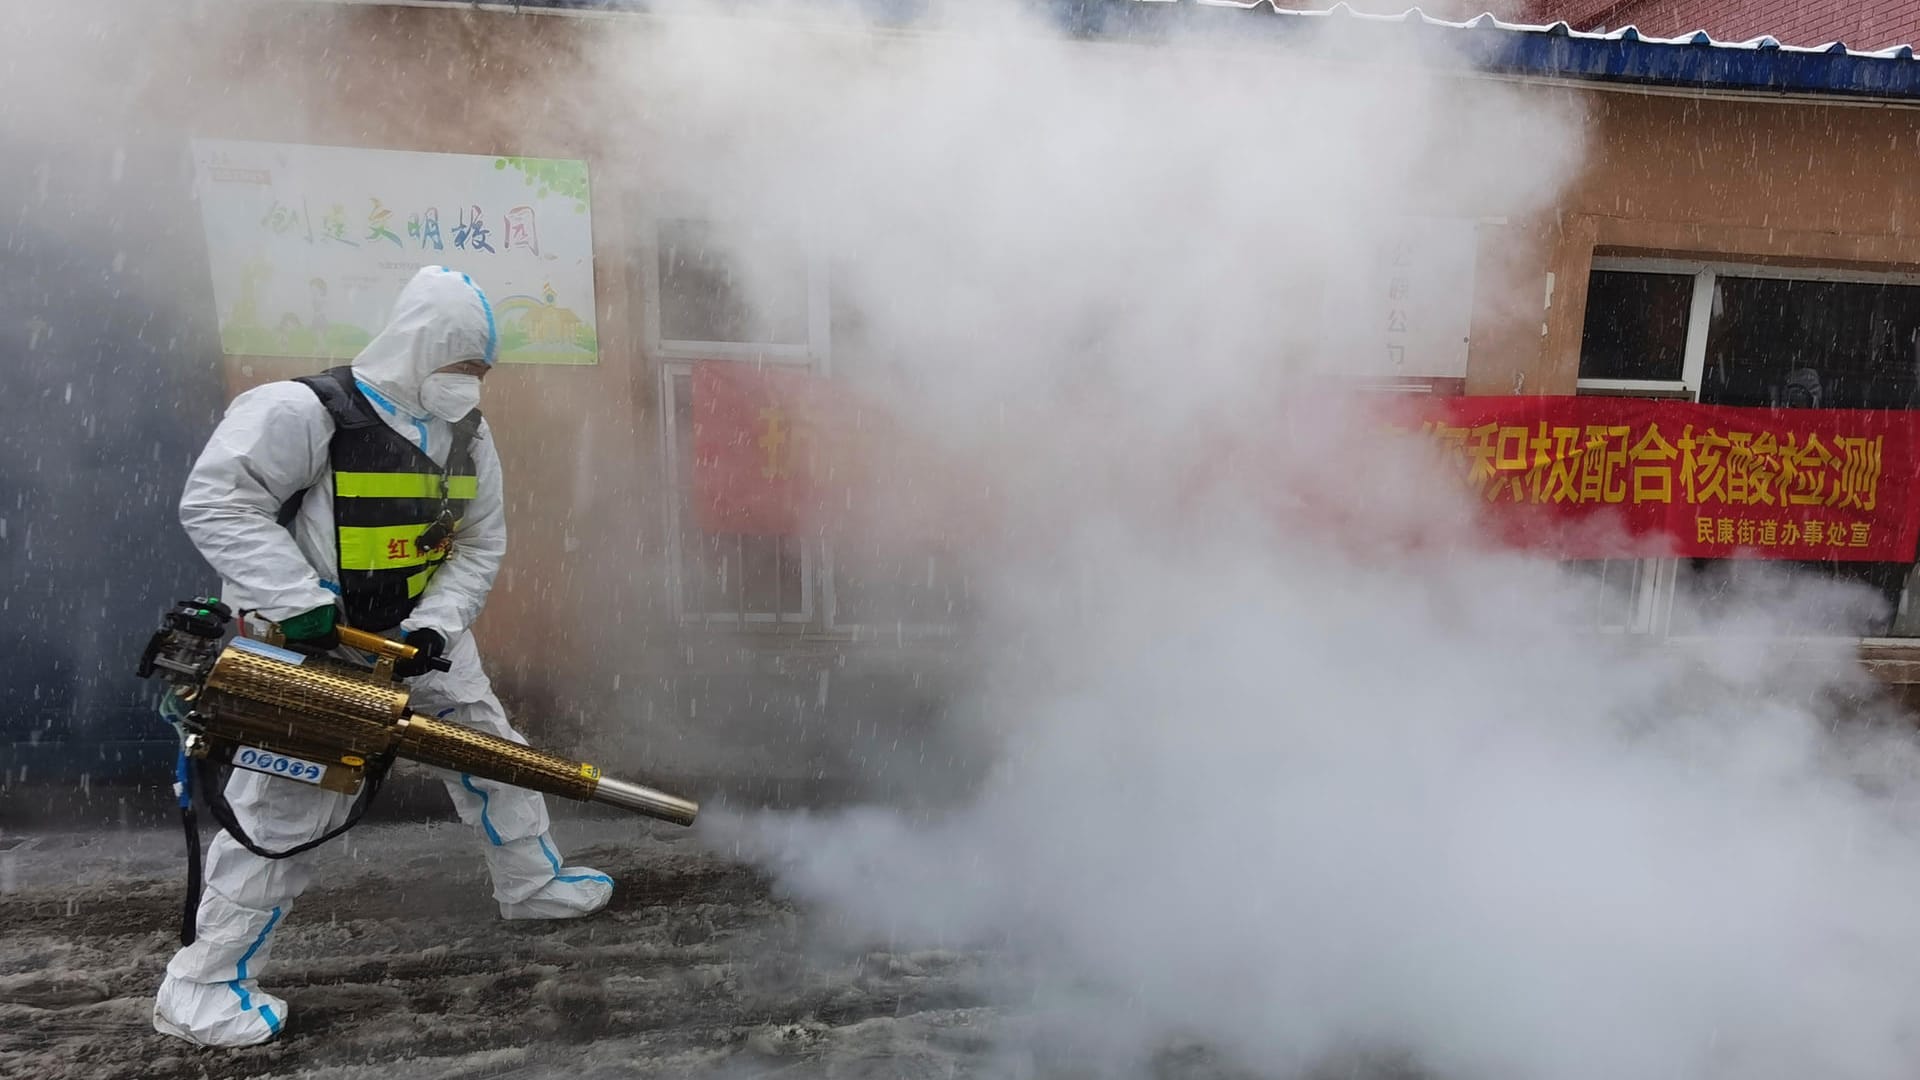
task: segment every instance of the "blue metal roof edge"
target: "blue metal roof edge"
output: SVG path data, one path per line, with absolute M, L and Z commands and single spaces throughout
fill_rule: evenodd
M 1346 59 L 1365 59 L 1370 52 L 1425 39 L 1437 46 L 1419 57 L 1434 66 L 1526 77 L 1763 94 L 1791 94 L 1920 101 L 1920 65 L 1911 46 L 1857 53 L 1836 43 L 1816 48 L 1780 46 L 1772 37 L 1737 43 L 1715 41 L 1703 32 L 1670 39 L 1642 36 L 1632 27 L 1603 34 L 1572 31 L 1564 22 L 1548 26 L 1509 25 L 1486 14 L 1465 23 L 1431 19 L 1415 8 L 1397 16 L 1363 16 L 1340 4 L 1325 12 L 1286 11 L 1267 0 L 1053 0 L 1050 5 L 1067 31 L 1095 38 L 1144 39 L 1173 33 L 1280 39 L 1322 34 L 1338 25 L 1344 32 L 1320 41 L 1324 53 Z M 1231 32 L 1207 22 L 1233 22 Z
M 1077 37 L 1101 40 L 1153 40 L 1165 37 L 1296 40 L 1340 26 L 1343 32 L 1317 43 L 1327 55 L 1363 61 L 1380 49 L 1425 39 L 1437 46 L 1422 53 L 1421 60 L 1439 68 L 1516 76 L 1693 90 L 1920 102 L 1920 62 L 1912 45 L 1861 53 L 1836 42 L 1820 47 L 1783 46 L 1769 36 L 1744 42 L 1716 42 L 1703 31 L 1677 38 L 1647 37 L 1631 27 L 1606 33 L 1573 32 L 1565 23 L 1541 26 L 1504 23 L 1487 14 L 1466 22 L 1439 21 L 1413 8 L 1397 16 L 1362 15 L 1341 3 L 1326 11 L 1295 11 L 1277 7 L 1274 0 L 1035 0 L 1062 31 Z M 521 0 L 495 5 L 527 10 L 650 13 L 727 9 L 748 13 L 762 6 L 753 0 L 691 3 L 686 0 Z M 892 26 L 938 25 L 942 0 L 859 0 L 858 6 L 873 20 Z M 445 6 L 471 8 L 474 0 L 444 0 Z

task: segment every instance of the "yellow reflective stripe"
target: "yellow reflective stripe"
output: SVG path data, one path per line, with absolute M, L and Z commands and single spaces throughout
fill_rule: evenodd
M 439 564 L 435 563 L 424 570 L 409 576 L 407 582 L 409 599 L 417 598 L 423 593 Z
M 348 498 L 439 498 L 439 477 L 432 474 L 406 473 L 341 472 L 335 474 L 335 495 Z M 458 500 L 471 500 L 477 497 L 477 476 L 454 476 L 449 479 L 449 497 Z
M 344 526 L 338 528 L 340 569 L 344 571 L 375 571 L 420 566 L 428 563 L 428 555 L 418 551 L 414 542 L 427 528 L 424 524 L 380 527 L 362 527 Z

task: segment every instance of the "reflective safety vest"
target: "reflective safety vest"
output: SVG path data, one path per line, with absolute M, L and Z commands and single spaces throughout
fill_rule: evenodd
M 452 553 L 452 535 L 478 491 L 470 447 L 482 417 L 477 409 L 456 423 L 444 469 L 386 423 L 354 381 L 351 366 L 341 366 L 298 380 L 318 396 L 336 425 L 330 446 L 337 556 L 346 624 L 375 632 L 393 628 L 409 615 L 441 563 Z M 281 509 L 280 522 L 289 526 L 297 514 L 303 491 Z

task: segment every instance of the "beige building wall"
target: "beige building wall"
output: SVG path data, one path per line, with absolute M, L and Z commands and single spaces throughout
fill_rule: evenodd
M 590 368 L 504 367 L 490 379 L 487 400 L 510 483 L 512 550 L 483 627 L 503 681 L 527 694 L 562 700 L 586 671 L 574 661 L 603 634 L 618 633 L 660 673 L 679 670 L 690 655 L 670 612 L 665 578 L 666 522 L 658 369 L 647 353 L 639 208 L 649 194 L 629 119 L 648 104 L 595 80 L 585 56 L 590 35 L 647 33 L 648 20 L 526 16 L 455 9 L 315 4 L 202 5 L 199 21 L 68 42 L 116 79 L 91 88 L 73 108 L 148 145 L 182 144 L 192 135 L 432 151 L 585 158 L 591 177 L 601 363 Z M 1571 394 L 1575 386 L 1588 273 L 1595 255 L 1641 254 L 1899 270 L 1920 270 L 1920 113 L 1911 109 L 1539 86 L 1539 93 L 1573 94 L 1587 117 L 1590 152 L 1585 170 L 1550 214 L 1506 221 L 1490 206 L 1482 229 L 1466 392 Z M 311 371 L 311 362 L 226 359 L 228 390 Z M 754 649 L 815 650 L 792 636 Z

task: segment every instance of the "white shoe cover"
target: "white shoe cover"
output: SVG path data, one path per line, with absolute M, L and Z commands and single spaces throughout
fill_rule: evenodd
M 591 868 L 563 866 L 545 835 L 486 849 L 502 917 L 509 920 L 575 918 L 591 914 L 605 907 L 612 895 L 613 883 L 609 877 Z
M 499 905 L 502 917 L 509 920 L 577 918 L 592 914 L 604 908 L 611 899 L 614 886 L 610 878 L 590 868 L 566 867 L 551 882 L 528 899 L 517 903 Z
M 168 975 L 155 998 L 152 1020 L 155 1030 L 202 1046 L 235 1048 L 262 1044 L 278 1036 L 287 1012 L 283 1000 L 260 990 L 254 980 L 237 980 L 221 983 L 198 983 Z
M 154 1000 L 153 1021 L 156 1030 L 205 1046 L 234 1047 L 257 1045 L 278 1036 L 287 1013 L 284 1001 L 259 989 L 254 973 L 270 962 L 273 932 L 291 905 L 262 910 L 236 904 L 208 888 L 197 914 L 197 941 L 174 954 Z

